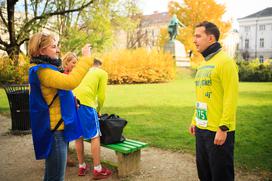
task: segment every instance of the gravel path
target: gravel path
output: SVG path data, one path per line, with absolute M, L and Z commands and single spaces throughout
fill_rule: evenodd
M 11 128 L 10 119 L 0 115 L 0 181 L 38 181 L 43 179 L 44 161 L 35 161 L 31 134 L 18 136 L 19 135 L 13 135 L 9 133 L 9 129 Z M 150 147 L 142 150 L 142 154 L 140 171 L 125 178 L 118 178 L 115 170 L 112 177 L 106 180 L 142 181 L 186 181 L 197 181 L 197 175 L 194 156 L 190 154 L 177 152 L 167 151 Z M 272 179 L 266 176 L 266 178 L 262 178 L 256 173 L 250 173 L 236 169 L 236 180 L 241 181 L 249 181 L 268 180 Z M 67 168 L 66 175 L 66 181 L 73 181 L 90 180 L 92 175 L 90 175 L 83 177 L 77 177 L 77 167 Z M 102 149 L 102 159 L 113 161 L 115 161 L 115 154 L 112 150 Z M 85 147 L 85 152 L 90 154 L 90 144 L 87 143 Z M 74 148 L 74 144 L 72 142 L 69 147 Z

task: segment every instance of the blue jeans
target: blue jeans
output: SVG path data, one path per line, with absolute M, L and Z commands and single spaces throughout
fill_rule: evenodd
M 64 138 L 63 131 L 55 131 L 54 134 L 54 140 L 52 144 L 51 152 L 49 156 L 45 161 L 45 170 L 44 181 L 64 181 L 66 167 L 67 153 L 67 142 L 65 142 Z

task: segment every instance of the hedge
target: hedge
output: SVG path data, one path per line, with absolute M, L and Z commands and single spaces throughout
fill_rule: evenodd
M 253 61 L 238 61 L 237 64 L 239 68 L 239 79 L 240 81 L 259 82 L 271 82 L 272 80 L 272 65 L 270 61 L 266 61 L 265 63 L 259 63 L 259 61 L 255 60 Z
M 165 54 L 161 52 L 153 50 L 154 51 L 148 51 L 144 49 L 136 49 L 134 50 L 123 50 L 110 52 L 102 55 L 103 64 L 103 68 L 108 72 L 109 76 L 109 84 L 121 84 L 144 83 L 151 83 L 166 82 L 175 78 L 175 62 L 170 54 Z

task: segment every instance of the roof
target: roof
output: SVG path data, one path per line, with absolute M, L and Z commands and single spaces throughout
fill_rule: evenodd
M 156 12 L 153 13 L 155 14 L 148 15 L 144 15 L 141 22 L 142 25 L 145 26 L 157 24 L 159 24 L 163 23 L 168 24 L 168 22 L 169 22 L 171 18 L 168 14 L 167 12 L 160 13 Z
M 268 7 L 268 8 L 262 10 L 255 13 L 242 18 L 238 18 L 241 19 L 256 18 L 259 17 L 267 17 L 272 16 L 272 7 Z

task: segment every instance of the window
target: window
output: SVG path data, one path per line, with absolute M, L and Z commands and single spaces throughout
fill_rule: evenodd
M 260 48 L 263 48 L 264 46 L 264 39 L 262 38 L 260 38 Z
M 245 32 L 251 31 L 250 30 L 250 26 L 245 26 Z
M 260 55 L 259 58 L 259 62 L 262 63 L 264 62 L 264 58 L 263 55 Z
M 265 25 L 259 25 L 259 29 L 260 31 L 264 31 L 265 29 Z
M 245 39 L 245 48 L 249 48 L 249 39 Z

